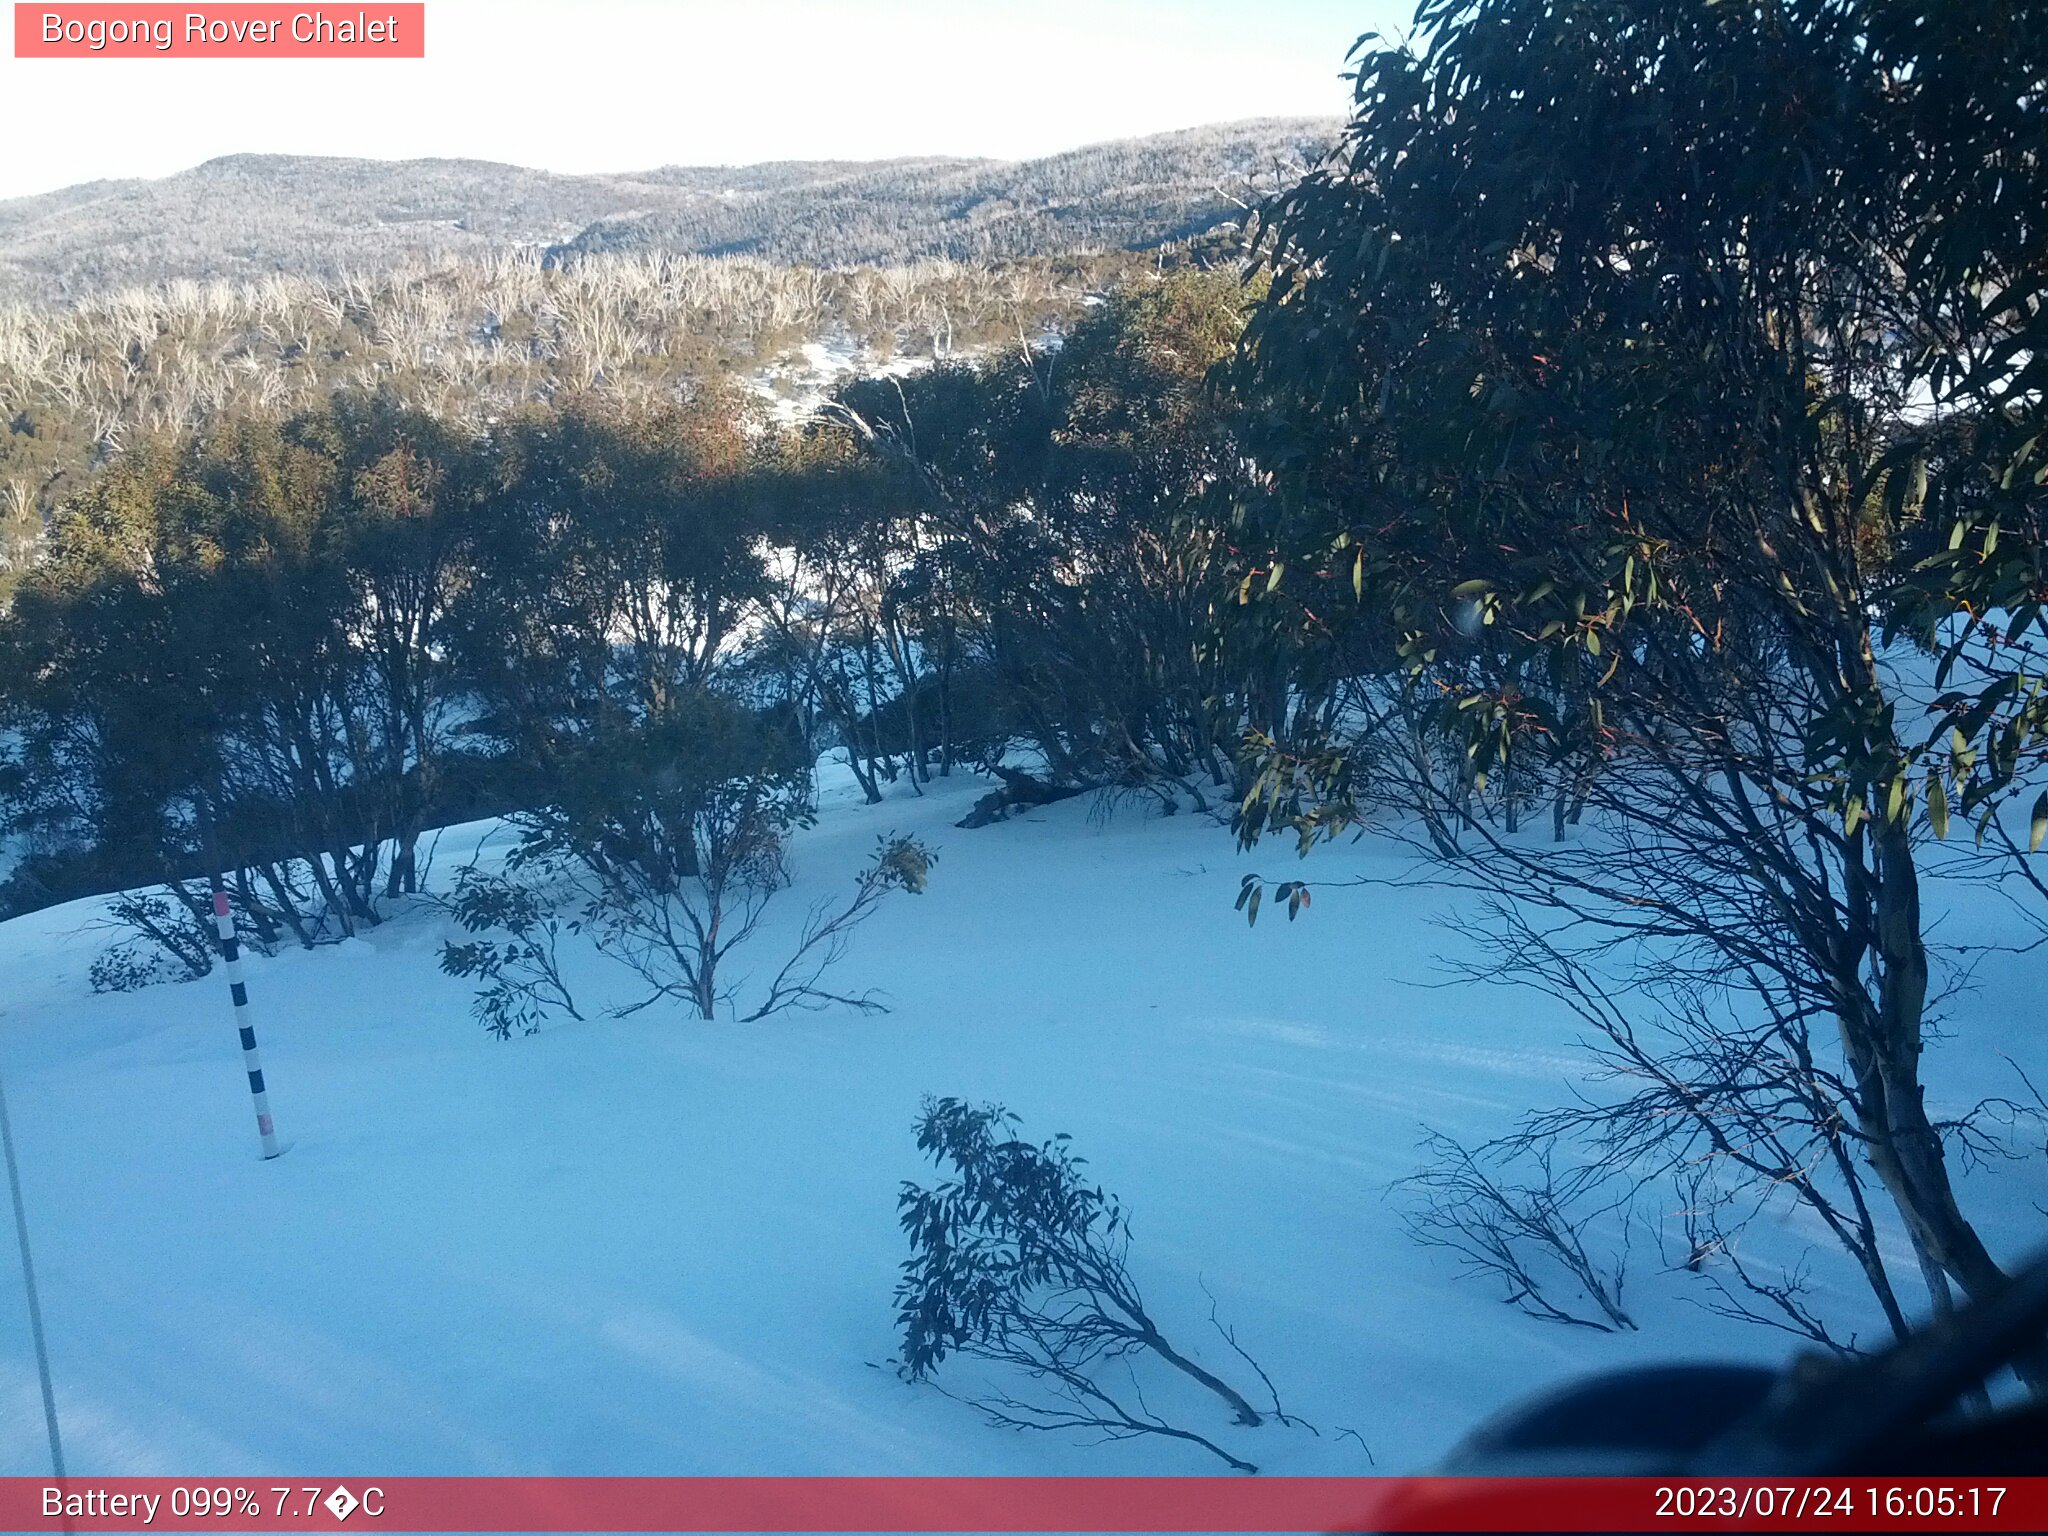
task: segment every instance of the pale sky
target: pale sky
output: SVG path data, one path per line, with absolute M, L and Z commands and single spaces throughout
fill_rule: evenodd
M 664 165 L 935 154 L 1029 157 L 1100 140 L 1252 116 L 1342 113 L 1348 101 L 1343 58 L 1361 31 L 1404 29 L 1413 0 L 711 0 L 427 0 L 427 58 L 409 61 L 133 59 L 49 60 L 0 56 L 0 116 L 10 148 L 0 160 L 0 198 L 101 178 L 163 176 L 230 152 L 475 157 L 568 172 L 625 171 Z M 377 11 L 373 0 L 328 9 L 331 14 Z

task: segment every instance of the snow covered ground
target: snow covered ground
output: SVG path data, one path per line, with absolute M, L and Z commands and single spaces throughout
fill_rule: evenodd
M 897 348 L 884 357 L 842 332 L 795 347 L 746 380 L 749 390 L 764 403 L 767 420 L 786 428 L 808 422 L 839 387 L 855 379 L 904 378 L 934 365 L 931 337 L 898 336 Z M 1058 350 L 1064 338 L 1060 328 L 1048 321 L 1030 341 L 1039 355 Z M 968 346 L 955 349 L 941 341 L 941 356 L 948 362 L 970 362 L 982 357 L 988 349 Z M 1090 294 L 1083 304 L 1099 304 L 1102 300 Z
M 1129 1473 L 1222 1471 L 1199 1447 L 993 1430 L 963 1405 L 891 1374 L 898 1181 L 929 1176 L 909 1132 L 922 1093 L 1002 1099 L 1035 1137 L 1065 1130 L 1136 1217 L 1131 1267 L 1171 1338 L 1231 1379 L 1247 1376 L 1210 1324 L 1205 1285 L 1294 1412 L 1322 1430 L 1233 1429 L 1213 1403 L 1174 1400 L 1191 1424 L 1273 1473 L 1423 1470 L 1485 1413 L 1561 1378 L 1630 1361 L 1670 1357 L 1784 1358 L 1783 1338 L 1711 1317 L 1648 1255 L 1630 1293 L 1644 1332 L 1611 1336 L 1532 1321 L 1404 1235 L 1392 1183 L 1415 1170 L 1423 1125 L 1477 1139 L 1566 1094 L 1577 1069 L 1570 1020 L 1531 993 L 1423 988 L 1450 938 L 1428 921 L 1443 900 L 1370 889 L 1329 892 L 1295 925 L 1274 914 L 1251 931 L 1231 908 L 1242 870 L 1292 873 L 1284 847 L 1244 860 L 1213 821 L 1069 802 L 978 832 L 951 827 L 985 785 L 965 777 L 873 808 L 834 788 L 818 828 L 799 836 L 778 932 L 846 883 L 884 830 L 918 831 L 940 852 L 927 895 L 893 897 L 862 932 L 839 980 L 886 990 L 893 1012 L 708 1024 L 653 1012 L 497 1043 L 468 1016 L 468 989 L 435 968 L 447 919 L 421 903 L 358 942 L 252 962 L 250 981 L 285 1157 L 261 1163 L 222 978 L 107 997 L 88 992 L 90 902 L 0 924 L 0 1049 L 13 1109 L 71 1470 L 91 1474 Z M 1991 957 L 1929 1073 L 1959 1103 L 2014 1086 L 2000 1051 L 2033 1052 L 2042 960 Z M 11 1250 L 0 1254 L 0 1473 L 35 1474 L 47 1459 L 25 1314 Z M 2043 1158 L 1966 1180 L 1972 1213 L 2006 1256 L 2039 1241 Z M 1373 841 L 1316 854 L 1317 878 L 1397 865 L 1404 855 Z M 442 883 L 493 828 L 450 831 L 437 850 Z M 1870 1309 L 1846 1288 L 1823 1301 L 1852 1325 Z M 599 961 L 575 972 L 594 1003 L 608 985 Z
M 808 420 L 838 387 L 855 377 L 903 377 L 930 366 L 930 357 L 899 353 L 881 360 L 852 338 L 840 334 L 825 341 L 805 342 L 748 379 L 748 387 L 765 402 L 768 419 L 783 427 L 793 426 Z

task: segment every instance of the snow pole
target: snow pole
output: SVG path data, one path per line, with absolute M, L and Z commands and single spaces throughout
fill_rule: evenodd
M 277 1142 L 242 969 L 236 926 L 222 877 L 217 870 L 210 877 L 212 906 L 256 1117 L 263 1155 L 266 1160 L 278 1157 L 281 1150 Z
M 0 1142 L 3 1146 L 26 1293 L 33 1345 L 37 1365 L 54 1475 L 61 1486 L 67 1482 L 39 1295 L 32 1263 L 24 1201 L 4 1088 L 0 1085 Z M 71 1529 L 67 1518 L 64 1529 Z

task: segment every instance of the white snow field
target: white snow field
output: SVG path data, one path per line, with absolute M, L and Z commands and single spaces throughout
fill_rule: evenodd
M 285 1156 L 262 1163 L 223 978 L 95 997 L 86 984 L 96 902 L 0 924 L 0 1058 L 12 1103 L 62 1426 L 73 1474 L 929 1474 L 1225 1472 L 1199 1446 L 989 1428 L 968 1406 L 891 1373 L 899 1180 L 936 1177 L 915 1151 L 910 1125 L 925 1092 L 1005 1101 L 1035 1139 L 1064 1130 L 1135 1216 L 1131 1268 L 1170 1339 L 1255 1397 L 1263 1394 L 1211 1324 L 1208 1292 L 1306 1429 L 1232 1427 L 1220 1405 L 1146 1376 L 1150 1402 L 1272 1473 L 1424 1471 L 1486 1413 L 1575 1374 L 1653 1358 L 1786 1358 L 1792 1340 L 1706 1313 L 1698 1283 L 1639 1245 L 1628 1301 L 1644 1330 L 1617 1336 L 1533 1321 L 1405 1235 L 1393 1182 L 1416 1170 L 1424 1125 L 1476 1140 L 1566 1096 L 1579 1069 L 1571 1020 L 1531 992 L 1426 987 L 1452 938 L 1429 921 L 1450 897 L 1370 889 L 1324 891 L 1298 923 L 1272 913 L 1251 931 L 1231 906 L 1242 870 L 1295 873 L 1287 845 L 1244 859 L 1215 821 L 1071 801 L 978 831 L 952 827 L 986 783 L 966 775 L 871 808 L 839 786 L 793 851 L 795 877 L 755 955 L 764 964 L 813 900 L 844 890 L 882 831 L 917 831 L 939 850 L 928 893 L 885 903 L 835 979 L 886 990 L 893 1011 L 707 1024 L 664 1012 L 596 1019 L 612 981 L 594 956 L 575 963 L 590 1021 L 498 1043 L 470 1018 L 468 987 L 436 970 L 448 919 L 418 902 L 360 941 L 250 963 L 249 983 Z M 2044 962 L 2041 955 L 1987 957 L 1928 1069 L 1947 1111 L 2017 1087 L 2005 1051 L 2048 1081 L 2038 1026 Z M 12 1242 L 0 1256 L 0 1473 L 37 1474 L 48 1452 Z M 1968 1208 L 2002 1257 L 2039 1243 L 2048 1188 L 2035 1155 L 1964 1176 Z M 1393 842 L 1369 840 L 1316 853 L 1305 870 L 1320 880 L 1403 863 Z M 1816 1294 L 1835 1321 L 1870 1333 L 1875 1311 L 1822 1252 Z M 502 848 L 505 832 L 483 824 L 444 835 L 434 871 L 441 885 L 482 840 Z M 974 1362 L 953 1361 L 938 1382 L 971 1394 Z M 1798 1233 L 1773 1222 L 1752 1239 L 1797 1248 Z

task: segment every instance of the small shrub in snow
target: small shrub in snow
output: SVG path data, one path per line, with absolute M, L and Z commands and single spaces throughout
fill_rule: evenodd
M 1433 1164 L 1405 1182 L 1421 1197 L 1404 1218 L 1416 1241 L 1456 1253 L 1469 1273 L 1493 1278 L 1505 1287 L 1507 1303 L 1539 1319 L 1608 1332 L 1633 1331 L 1637 1326 L 1622 1306 L 1626 1253 L 1605 1264 L 1585 1246 L 1588 1225 L 1618 1214 L 1625 1233 L 1636 1184 L 1623 1180 L 1617 1193 L 1612 1171 L 1600 1166 L 1555 1169 L 1549 1142 L 1528 1137 L 1490 1144 L 1475 1151 L 1438 1132 L 1424 1138 Z
M 630 970 L 645 989 L 639 997 L 612 1010 L 617 1017 L 667 1001 L 680 1001 L 699 1018 L 714 1018 L 719 1004 L 737 1006 L 737 990 L 723 982 L 722 962 L 756 934 L 767 902 L 784 884 L 780 825 L 714 825 L 696 874 L 651 877 L 644 865 L 620 857 L 616 849 L 561 841 L 557 829 L 533 826 L 502 877 L 462 870 L 449 908 L 477 941 L 444 944 L 440 961 L 444 973 L 485 983 L 471 1004 L 474 1015 L 500 1040 L 535 1032 L 556 1010 L 582 1019 L 559 968 L 559 942 L 564 934 L 587 934 L 601 954 Z M 848 953 L 854 931 L 891 891 L 923 893 L 936 855 L 915 837 L 884 835 L 843 903 L 820 902 L 810 910 L 791 952 L 741 1017 L 751 1023 L 781 1012 L 843 1006 L 865 1013 L 883 1010 L 872 992 L 833 992 L 825 976 Z M 578 898 L 573 918 L 556 916 L 553 894 L 566 889 Z
M 88 971 L 89 984 L 95 993 L 128 992 L 167 982 L 197 979 L 188 968 L 168 954 L 143 942 L 131 940 L 111 947 L 93 960 Z
M 1029 1401 L 1005 1394 L 966 1399 L 999 1426 L 1022 1429 L 1089 1429 L 1114 1440 L 1152 1433 L 1199 1444 L 1243 1472 L 1257 1469 L 1200 1434 L 1170 1424 L 1149 1408 L 1133 1374 L 1129 1392 L 1119 1397 L 1104 1383 L 1104 1367 L 1150 1356 L 1224 1401 L 1239 1425 L 1258 1426 L 1265 1418 L 1240 1392 L 1171 1345 L 1149 1313 L 1126 1264 L 1130 1223 L 1118 1199 L 1090 1182 L 1064 1134 L 1038 1145 L 1016 1137 L 1017 1119 L 998 1105 L 974 1107 L 959 1100 L 926 1098 L 917 1127 L 918 1147 L 954 1177 L 930 1189 L 906 1181 L 899 1197 L 900 1220 L 913 1246 L 896 1292 L 905 1377 L 926 1380 L 951 1353 L 1018 1367 L 1045 1390 L 1044 1398 Z M 1257 1371 L 1226 1329 L 1225 1341 Z M 1270 1416 L 1286 1421 L 1276 1402 Z
M 87 975 L 94 992 L 127 992 L 168 981 L 197 979 L 211 972 L 214 937 L 198 917 L 161 895 L 128 892 L 110 901 L 106 926 L 127 935 L 93 960 Z
M 467 866 L 459 872 L 449 907 L 466 932 L 494 935 L 473 942 L 444 944 L 440 960 L 441 970 L 452 976 L 478 979 L 487 984 L 473 998 L 472 1013 L 499 1040 L 537 1033 L 551 1011 L 560 1009 L 576 1020 L 582 1018 L 560 972 L 557 946 L 564 928 L 575 932 L 576 923 L 563 924 L 549 909 L 535 888 Z

